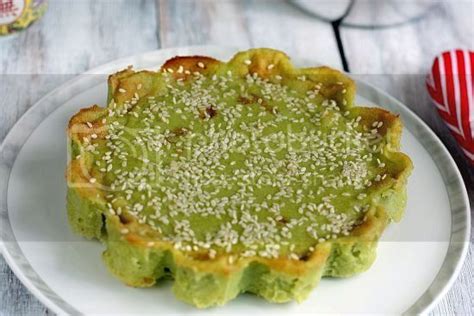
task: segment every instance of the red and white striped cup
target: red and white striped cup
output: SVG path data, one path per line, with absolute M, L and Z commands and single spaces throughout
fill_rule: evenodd
M 467 158 L 474 164 L 474 77 L 474 52 L 467 50 L 456 49 L 444 52 L 435 58 L 430 72 L 427 78 L 426 83 L 428 91 L 440 115 L 461 147 Z

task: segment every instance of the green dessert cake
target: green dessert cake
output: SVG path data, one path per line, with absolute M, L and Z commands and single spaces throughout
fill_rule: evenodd
M 323 276 L 346 277 L 367 270 L 374 261 L 377 241 L 390 221 L 400 221 L 406 202 L 406 182 L 412 168 L 411 160 L 399 150 L 402 125 L 398 116 L 380 108 L 354 107 L 355 87 L 353 81 L 338 71 L 325 67 L 296 69 L 284 53 L 269 49 L 254 49 L 238 53 L 227 63 L 201 56 L 176 57 L 166 62 L 159 71 L 135 71 L 130 68 L 109 76 L 108 107 L 93 106 L 82 110 L 71 118 L 68 126 L 69 150 L 67 209 L 71 227 L 82 236 L 99 239 L 105 246 L 103 259 L 111 273 L 130 286 L 149 287 L 164 278 L 173 278 L 173 292 L 180 299 L 201 308 L 222 305 L 244 292 L 253 293 L 272 302 L 303 301 Z

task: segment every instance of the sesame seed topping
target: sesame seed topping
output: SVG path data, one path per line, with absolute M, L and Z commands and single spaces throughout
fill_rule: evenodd
M 229 71 L 206 76 L 197 72 L 185 80 L 174 79 L 169 68 L 160 74 L 165 82 L 166 93 L 149 93 L 147 85 L 137 84 L 137 90 L 143 89 L 141 99 L 137 91 L 128 101 L 116 100 L 109 105 L 104 150 L 97 146 L 96 133 L 84 138 L 84 147 L 94 155 L 94 168 L 106 174 L 101 180 L 113 190 L 108 197 L 108 212 L 113 215 L 127 214 L 143 225 L 148 225 L 164 240 L 172 243 L 174 248 L 184 252 L 206 252 L 211 259 L 225 254 L 230 265 L 241 257 L 261 256 L 267 258 L 283 257 L 298 261 L 318 243 L 348 235 L 364 216 L 371 197 L 364 189 L 388 176 L 375 167 L 385 166 L 381 154 L 385 144 L 374 136 L 382 125 L 378 122 L 368 129 L 360 123 L 362 116 L 352 117 L 350 111 L 342 112 L 342 102 L 324 98 L 322 83 L 314 84 L 313 80 L 299 84 L 303 92 L 282 84 L 280 75 L 273 76 L 277 81 L 260 77 L 256 72 L 242 77 Z M 180 65 L 176 72 L 192 75 Z M 300 75 L 298 81 L 307 81 L 306 75 Z M 205 68 L 204 63 L 198 62 L 196 67 Z M 151 241 L 145 244 L 151 247 L 156 244 Z M 267 70 L 273 69 L 274 65 L 269 63 Z

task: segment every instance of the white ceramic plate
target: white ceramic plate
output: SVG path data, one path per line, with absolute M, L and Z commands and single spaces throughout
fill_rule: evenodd
M 402 150 L 412 158 L 415 168 L 408 185 L 408 204 L 404 220 L 388 228 L 380 243 L 376 262 L 368 272 L 349 279 L 324 279 L 307 300 L 300 304 L 292 303 L 281 305 L 271 304 L 251 295 L 243 295 L 223 307 L 200 311 L 176 300 L 170 290 L 170 282 L 148 289 L 136 289 L 124 286 L 107 272 L 101 261 L 102 246 L 97 242 L 87 241 L 72 234 L 68 226 L 65 207 L 66 185 L 64 175 L 66 164 L 66 142 L 65 129 L 68 119 L 79 109 L 95 103 L 104 105 L 106 98 L 106 75 L 130 65 L 140 68 L 156 69 L 167 59 L 176 55 L 201 54 L 227 60 L 235 53 L 235 49 L 213 47 L 190 47 L 157 51 L 116 61 L 79 76 L 46 96 L 31 108 L 19 121 L 4 140 L 0 153 L 0 208 L 2 223 L 2 252 L 8 264 L 30 291 L 52 310 L 59 313 L 99 313 L 122 314 L 132 313 L 187 314 L 282 314 L 289 315 L 318 312 L 357 313 L 407 313 L 427 312 L 448 289 L 458 273 L 466 253 L 469 237 L 470 218 L 468 198 L 458 169 L 442 144 L 425 124 L 401 103 L 363 82 L 358 81 L 358 104 L 379 104 L 401 115 L 406 127 L 402 141 Z M 314 65 L 315 61 L 295 60 L 297 66 Z

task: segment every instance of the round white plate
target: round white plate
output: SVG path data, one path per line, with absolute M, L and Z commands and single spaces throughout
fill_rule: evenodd
M 355 313 L 415 313 L 428 311 L 449 288 L 459 271 L 466 253 L 469 237 L 470 218 L 468 198 L 459 171 L 443 145 L 428 127 L 406 107 L 391 97 L 358 80 L 358 104 L 378 104 L 401 115 L 406 128 L 402 140 L 402 150 L 412 158 L 415 168 L 408 185 L 408 204 L 405 217 L 400 223 L 390 225 L 379 244 L 377 260 L 370 270 L 358 276 L 346 279 L 323 279 L 307 300 L 300 304 L 290 303 L 281 305 L 268 303 L 252 295 L 243 295 L 223 307 L 202 311 L 176 300 L 171 292 L 170 282 L 147 289 L 137 289 L 124 286 L 107 272 L 101 261 L 102 244 L 85 240 L 71 233 L 67 221 L 65 206 L 66 184 L 64 174 L 66 163 L 66 140 L 65 129 L 68 119 L 79 109 L 95 103 L 104 105 L 106 98 L 106 75 L 131 65 L 140 68 L 156 69 L 167 59 L 176 55 L 201 54 L 227 60 L 235 53 L 235 49 L 212 47 L 190 47 L 157 51 L 116 61 L 79 76 L 44 97 L 23 116 L 6 137 L 0 150 L 0 203 L 2 250 L 7 263 L 30 291 L 56 313 L 99 313 L 122 314 L 132 313 L 187 314 L 282 314 L 289 315 L 320 312 Z M 315 61 L 295 60 L 297 66 L 314 65 Z

